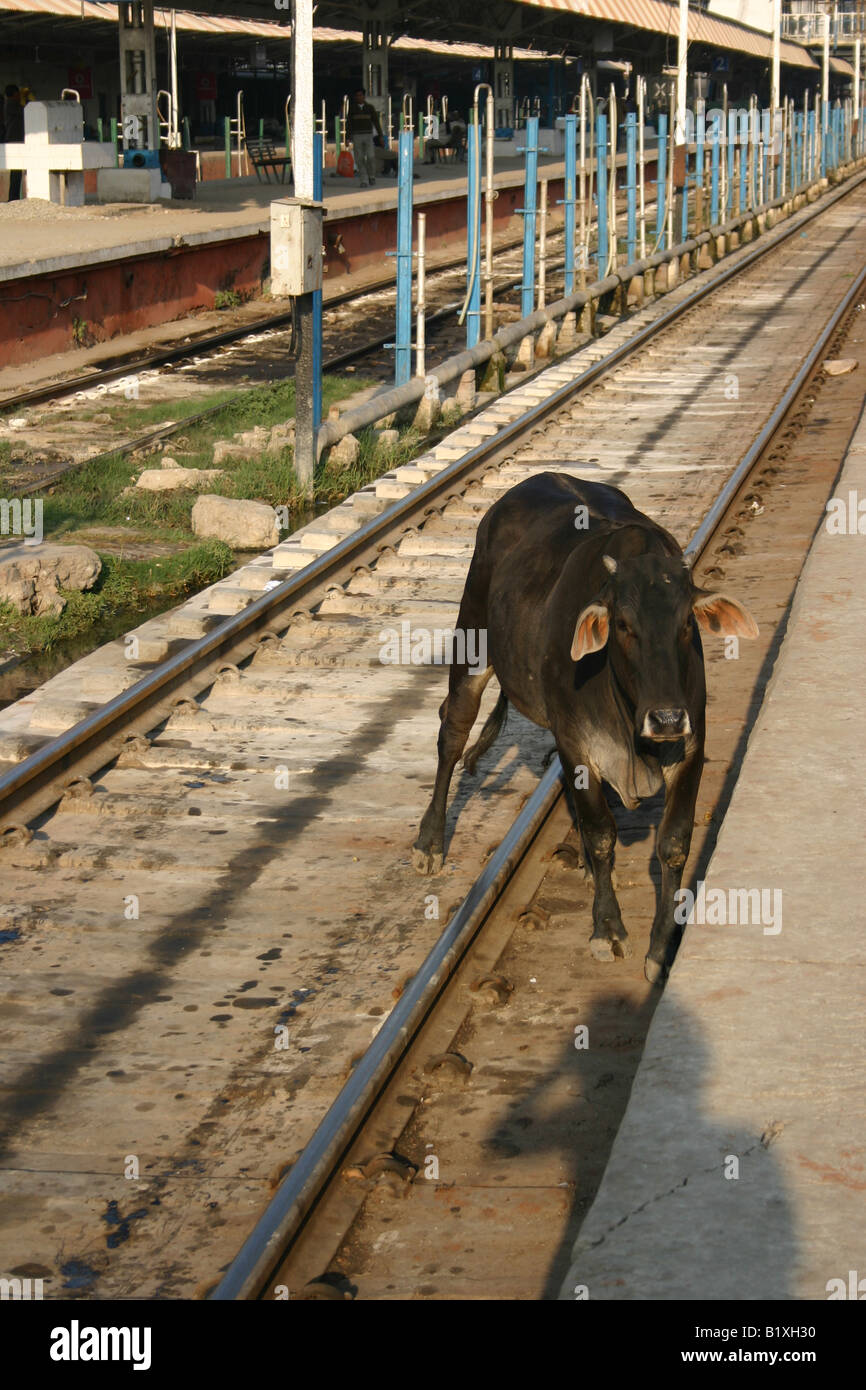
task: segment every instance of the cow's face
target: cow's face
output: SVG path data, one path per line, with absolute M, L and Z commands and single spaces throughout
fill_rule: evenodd
M 578 616 L 571 652 L 575 661 L 606 646 L 612 671 L 633 707 L 636 736 L 655 742 L 673 741 L 687 736 L 693 731 L 686 695 L 689 654 L 694 640 L 694 620 L 706 630 L 721 635 L 757 637 L 757 626 L 749 613 L 733 598 L 696 589 L 683 562 L 673 557 L 645 554 L 618 561 L 606 554 L 603 558 L 609 576 L 603 590 Z

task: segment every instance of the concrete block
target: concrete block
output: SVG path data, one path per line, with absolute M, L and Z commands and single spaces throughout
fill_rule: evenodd
M 100 202 L 127 202 L 148 203 L 171 197 L 171 189 L 169 184 L 163 180 L 159 169 L 110 168 L 99 170 L 97 174 L 97 192 Z

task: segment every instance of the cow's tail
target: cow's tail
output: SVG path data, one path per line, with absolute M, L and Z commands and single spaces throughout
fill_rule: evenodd
M 508 702 L 504 693 L 500 693 L 497 703 L 485 723 L 477 742 L 464 753 L 463 764 L 466 770 L 471 774 L 475 773 L 478 760 L 492 745 L 500 733 L 506 721 Z

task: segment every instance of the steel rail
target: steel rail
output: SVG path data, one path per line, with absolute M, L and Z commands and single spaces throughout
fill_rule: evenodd
M 242 1247 L 209 1297 L 217 1302 L 259 1297 L 316 1203 L 328 1179 L 354 1139 L 363 1120 L 377 1102 L 388 1081 L 480 929 L 489 912 L 563 794 L 561 761 L 557 755 L 488 863 L 351 1074 Z M 824 349 L 866 284 L 866 268 L 844 296 L 770 417 L 719 493 L 683 551 L 693 567 L 730 504 L 811 375 Z
M 389 533 L 447 492 L 454 483 L 486 465 L 512 441 L 611 370 L 709 295 L 759 260 L 853 189 L 846 186 L 785 230 L 700 285 L 619 346 L 497 432 L 397 501 L 296 573 L 163 662 L 130 687 L 0 776 L 0 833 L 7 829 L 17 808 L 62 772 L 70 772 L 75 760 L 96 754 L 100 742 L 116 744 L 124 729 L 135 717 L 148 715 L 198 669 L 209 665 L 266 621 L 328 579 L 368 548 L 387 549 Z M 103 767 L 115 757 L 117 750 L 106 747 Z M 60 799 L 62 788 L 42 809 Z
M 292 321 L 291 310 L 255 319 L 249 323 L 207 334 L 193 341 L 118 360 L 110 359 L 105 367 L 82 373 L 65 381 L 0 398 L 0 411 L 19 409 L 48 400 L 59 399 L 132 374 L 170 365 L 201 354 L 211 352 L 249 337 L 289 327 Z M 396 280 L 391 276 L 335 294 L 323 303 L 324 312 L 348 303 L 359 302 L 367 297 L 394 289 Z M 430 280 L 455 274 L 465 266 L 465 254 L 432 267 L 429 273 Z M 522 240 L 504 242 L 496 251 L 497 256 L 519 248 Z M 499 292 L 518 286 L 522 281 L 518 277 L 504 282 L 497 288 Z M 381 346 L 393 330 L 366 349 Z M 353 360 L 345 353 L 335 360 L 340 362 Z M 555 262 L 550 269 L 561 269 L 565 262 Z M 562 236 L 558 228 L 551 236 Z M 449 313 L 456 306 L 447 306 Z

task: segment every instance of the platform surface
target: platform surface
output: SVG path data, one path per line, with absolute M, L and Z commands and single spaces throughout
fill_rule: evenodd
M 37 199 L 0 204 L 0 282 L 167 250 L 179 245 L 197 245 L 270 232 L 270 202 L 293 194 L 292 184 L 259 183 L 254 176 L 197 183 L 195 201 L 161 200 L 159 204 L 99 204 L 91 200 L 84 207 L 66 208 Z M 373 187 L 361 190 L 357 177 L 347 180 L 325 171 L 324 198 L 329 219 L 368 215 L 396 208 L 397 196 L 396 178 L 379 178 Z M 415 160 L 414 202 L 418 205 L 466 194 L 467 167 L 463 162 L 428 165 Z M 499 187 L 523 183 L 523 160 L 505 157 L 496 161 L 494 181 Z M 539 176 L 562 177 L 564 169 L 561 159 L 539 157 Z
M 866 1295 L 864 1126 L 866 923 L 863 883 L 863 737 L 866 703 L 862 639 L 866 624 L 866 535 L 830 535 L 822 521 L 800 578 L 785 637 L 706 876 L 706 889 L 768 889 L 766 916 L 756 925 L 690 925 L 655 1015 L 627 1109 L 600 1189 L 579 1233 L 561 1299 L 824 1300 L 862 1277 Z M 833 496 L 866 498 L 866 421 L 862 415 Z

